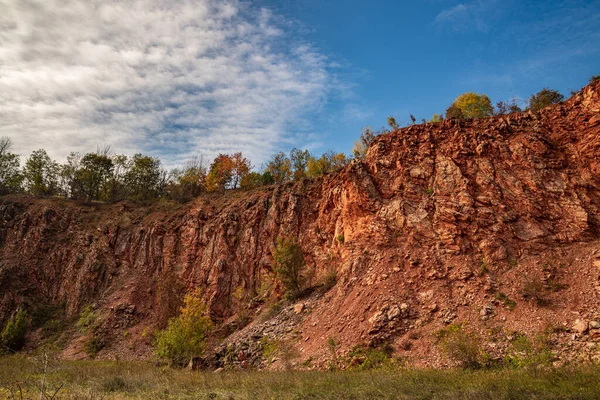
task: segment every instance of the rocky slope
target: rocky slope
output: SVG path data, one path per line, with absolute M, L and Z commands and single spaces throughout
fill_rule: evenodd
M 61 317 L 74 319 L 91 303 L 102 321 L 98 331 L 104 345 L 98 357 L 150 358 L 149 334 L 176 313 L 186 289 L 200 288 L 219 328 L 213 340 L 212 362 L 218 365 L 267 366 L 262 353 L 268 340 L 285 344 L 287 357 L 275 357 L 297 367 L 326 365 L 331 359 L 331 339 L 340 345 L 335 351 L 344 354 L 355 345 L 390 345 L 397 355 L 411 365 L 440 367 L 449 364 L 439 353 L 432 333 L 451 323 L 462 322 L 484 339 L 484 347 L 494 357 L 501 357 L 514 335 L 551 332 L 551 346 L 558 360 L 600 358 L 597 343 L 600 339 L 600 214 L 600 82 L 587 87 L 566 102 L 543 110 L 475 120 L 416 125 L 376 138 L 363 162 L 355 162 L 336 175 L 252 191 L 201 197 L 183 207 L 165 203 L 144 207 L 125 202 L 113 205 L 78 205 L 67 201 L 9 196 L 0 199 L 0 320 L 4 320 L 19 306 L 42 310 L 57 310 Z M 283 294 L 271 268 L 274 243 L 282 235 L 295 236 L 305 252 L 314 287 L 336 272 L 337 282 L 331 289 L 320 287 L 295 304 L 285 305 L 278 316 L 271 308 Z M 62 356 L 71 358 L 86 357 L 81 350 L 86 337 L 73 328 L 61 333 Z M 30 343 L 44 342 L 44 329 L 32 333 Z

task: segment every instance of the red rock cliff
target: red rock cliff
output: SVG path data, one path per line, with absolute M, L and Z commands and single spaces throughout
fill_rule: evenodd
M 314 282 L 334 268 L 339 279 L 332 290 L 307 299 L 289 321 L 299 358 L 326 357 L 328 337 L 336 337 L 344 350 L 360 343 L 388 343 L 416 365 L 442 365 L 429 333 L 451 322 L 467 321 L 484 336 L 491 328 L 535 332 L 550 324 L 571 327 L 575 316 L 582 321 L 600 321 L 599 297 L 600 159 L 600 82 L 585 88 L 566 102 L 543 110 L 468 121 L 448 121 L 411 126 L 376 138 L 363 162 L 356 161 L 336 175 L 247 192 L 234 192 L 219 196 L 203 196 L 184 206 L 160 205 L 145 208 L 128 203 L 112 205 L 79 206 L 67 201 L 10 196 L 2 198 L 0 208 L 0 320 L 4 320 L 19 305 L 63 304 L 67 316 L 75 317 L 87 304 L 95 304 L 104 316 L 103 330 L 109 339 L 103 354 L 121 353 L 137 358 L 148 354 L 148 346 L 136 344 L 144 328 L 158 326 L 175 313 L 185 290 L 200 287 L 214 319 L 231 328 L 231 321 L 243 313 L 251 317 L 281 293 L 271 268 L 273 247 L 278 236 L 294 235 L 306 253 L 307 267 L 315 272 Z M 537 280 L 545 284 L 550 306 L 544 307 L 523 297 L 524 284 Z M 587 331 L 573 346 L 579 348 L 600 337 L 600 330 Z M 72 334 L 66 356 L 75 356 L 79 345 L 76 334 Z M 517 302 L 514 310 L 508 310 L 498 292 Z M 561 290 L 548 290 L 548 281 L 559 282 Z M 245 330 L 254 333 L 260 324 L 256 321 Z

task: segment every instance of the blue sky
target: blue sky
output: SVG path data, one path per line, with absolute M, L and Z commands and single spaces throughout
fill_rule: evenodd
M 23 158 L 37 148 L 46 148 L 53 157 L 62 161 L 71 151 L 86 152 L 109 144 L 115 153 L 143 153 L 159 156 L 167 167 L 174 167 L 195 156 L 242 151 L 258 166 L 275 152 L 301 146 L 317 153 L 330 149 L 349 153 L 363 126 L 382 127 L 390 114 L 406 125 L 412 112 L 419 120 L 444 111 L 459 94 L 470 91 L 488 94 L 493 102 L 515 98 L 523 99 L 545 87 L 555 88 L 566 94 L 585 85 L 591 75 L 600 74 L 600 1 L 540 1 L 490 0 L 468 1 L 426 0 L 420 2 L 332 0 L 148 0 L 132 2 L 105 0 L 0 0 L 0 111 L 0 136 L 9 136 Z
M 329 111 L 338 118 L 328 123 L 322 133 L 327 136 L 326 144 L 347 152 L 352 140 L 363 126 L 381 127 L 389 114 L 404 124 L 409 123 L 409 114 L 429 119 L 433 113 L 443 112 L 460 93 L 471 91 L 488 94 L 494 102 L 516 97 L 524 100 L 544 87 L 556 88 L 566 95 L 586 84 L 590 76 L 600 73 L 600 1 L 526 1 L 504 0 L 458 1 L 430 0 L 416 2 L 385 0 L 366 1 L 314 0 L 288 0 L 280 1 L 262 0 L 257 3 L 271 8 L 304 24 L 311 38 L 327 54 L 345 67 L 337 72 L 352 84 L 352 97 L 332 102 Z

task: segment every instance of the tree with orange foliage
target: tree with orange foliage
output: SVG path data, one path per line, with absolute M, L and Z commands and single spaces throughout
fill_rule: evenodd
M 236 188 L 240 185 L 243 179 L 249 174 L 252 167 L 250 160 L 242 156 L 241 151 L 232 155 L 233 166 L 232 177 L 232 183 L 231 187 Z
M 207 191 L 211 192 L 237 188 L 245 176 L 249 174 L 252 167 L 249 160 L 243 156 L 241 152 L 239 152 L 232 155 L 220 154 L 216 157 L 211 165 L 210 170 L 206 178 L 205 186 Z
M 210 170 L 206 178 L 206 189 L 208 192 L 223 191 L 228 188 L 233 178 L 234 162 L 232 156 L 225 154 L 219 154 L 213 161 L 210 167 Z

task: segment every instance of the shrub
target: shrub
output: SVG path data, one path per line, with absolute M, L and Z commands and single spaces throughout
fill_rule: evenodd
M 520 368 L 527 369 L 534 372 L 541 367 L 549 365 L 553 362 L 554 358 L 546 336 L 539 335 L 531 339 L 526 335 L 519 334 L 512 342 L 511 348 L 509 348 L 505 357 L 505 363 L 509 366 L 516 368 Z
M 9 319 L 0 336 L 0 349 L 4 352 L 15 352 L 21 350 L 25 344 L 25 340 L 29 325 L 28 317 L 26 311 L 20 309 Z
M 545 296 L 546 289 L 544 284 L 541 280 L 535 279 L 530 279 L 524 283 L 523 290 L 523 297 L 528 300 L 535 302 L 539 306 L 544 306 L 548 305 L 549 301 Z
M 107 393 L 122 392 L 126 392 L 131 388 L 131 384 L 120 376 L 112 376 L 104 379 L 102 383 L 102 391 Z
M 368 370 L 382 368 L 388 368 L 393 366 L 394 362 L 391 356 L 393 348 L 386 346 L 376 348 L 361 346 L 355 346 L 350 352 L 348 356 L 349 369 L 364 370 Z
M 294 239 L 288 237 L 278 239 L 274 254 L 274 268 L 279 278 L 284 285 L 287 291 L 287 297 L 293 299 L 299 295 L 304 285 L 304 280 L 302 275 L 302 271 L 305 265 L 304 256 L 302 249 Z
M 501 292 L 496 292 L 495 297 L 497 300 L 501 301 L 504 305 L 505 306 L 511 310 L 513 310 L 516 306 L 516 302 L 510 299 L 505 293 Z
M 326 291 L 330 290 L 337 282 L 337 272 L 335 268 L 330 268 L 324 277 L 322 282 L 323 286 Z
M 101 337 L 94 333 L 84 342 L 83 351 L 91 358 L 95 358 L 98 352 L 103 349 L 105 345 L 104 341 Z
M 529 100 L 529 109 L 534 110 L 540 110 L 546 107 L 560 102 L 564 100 L 564 96 L 557 91 L 552 89 L 544 88 L 539 92 L 531 96 Z
M 99 315 L 98 313 L 94 311 L 94 305 L 87 305 L 81 312 L 78 320 L 76 323 L 76 327 L 79 328 L 82 333 L 86 334 L 95 329 L 97 325 L 97 319 Z
M 438 123 L 443 121 L 443 115 L 442 115 L 435 113 L 430 121 L 430 122 L 434 123 Z
M 591 77 L 589 82 L 592 83 L 598 81 L 600 81 L 600 75 L 595 75 Z
M 481 349 L 480 338 L 475 334 L 471 332 L 467 332 L 464 328 L 462 324 L 453 324 L 435 333 L 438 343 L 443 354 L 451 360 L 459 363 L 464 368 L 474 369 L 482 367 L 485 363 L 486 354 Z
M 343 245 L 345 243 L 345 239 L 344 234 L 339 234 L 341 235 L 336 236 L 337 241 L 341 244 Z
M 206 337 L 213 328 L 212 320 L 206 314 L 206 308 L 202 300 L 199 290 L 190 293 L 185 296 L 184 305 L 181 309 L 180 315 L 169 320 L 167 328 L 157 333 L 154 345 L 156 355 L 161 358 L 169 360 L 172 365 L 179 366 L 183 366 L 194 357 L 198 357 L 202 355 L 204 350 L 204 344 Z

